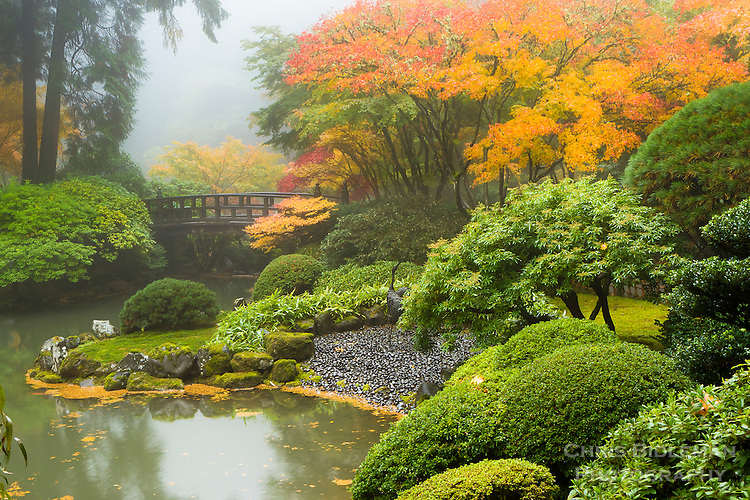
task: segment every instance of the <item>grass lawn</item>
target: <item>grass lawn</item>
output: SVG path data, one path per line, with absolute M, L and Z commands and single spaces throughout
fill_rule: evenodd
M 142 352 L 147 352 L 165 343 L 170 342 L 182 346 L 188 347 L 195 352 L 209 341 L 216 331 L 215 327 L 206 327 L 189 330 L 165 331 L 154 331 L 136 332 L 98 342 L 91 342 L 83 345 L 78 348 L 92 358 L 99 360 L 103 363 L 118 362 L 128 353 L 135 350 Z
M 658 340 L 659 332 L 658 328 L 655 324 L 655 320 L 665 321 L 668 309 L 666 305 L 652 303 L 647 301 L 614 296 L 610 296 L 608 300 L 610 311 L 618 336 L 624 341 L 644 343 L 660 351 L 663 347 Z M 597 301 L 596 295 L 578 292 L 581 309 L 586 318 L 592 312 Z M 562 310 L 568 312 L 561 300 L 555 299 L 555 303 Z M 604 324 L 601 311 L 594 322 Z

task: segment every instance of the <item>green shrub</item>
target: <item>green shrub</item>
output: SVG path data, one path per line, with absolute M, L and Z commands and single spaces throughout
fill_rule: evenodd
M 558 489 L 549 470 L 542 466 L 518 459 L 506 459 L 502 460 L 484 460 L 480 462 L 459 467 L 434 476 L 399 495 L 397 500 L 482 500 L 505 499 L 530 500 L 552 500 L 554 494 Z
M 490 347 L 478 355 L 471 358 L 458 369 L 447 383 L 452 386 L 461 381 L 469 380 L 476 376 L 484 378 L 486 382 L 505 380 L 519 369 L 537 358 L 549 354 L 562 347 L 578 344 L 610 342 L 618 342 L 618 336 L 607 328 L 592 321 L 572 318 L 562 318 L 555 320 L 543 322 L 528 326 L 512 337 L 504 344 Z
M 503 416 L 503 404 L 491 385 L 464 383 L 445 389 L 419 405 L 404 418 L 393 425 L 369 451 L 365 459 L 358 469 L 351 488 L 354 499 L 393 499 L 401 492 L 441 472 L 486 458 L 496 457 L 499 444 L 498 426 Z
M 216 295 L 203 284 L 190 281 L 167 278 L 153 282 L 129 298 L 120 312 L 121 329 L 123 333 L 130 333 L 137 330 L 172 329 L 183 327 L 213 324 L 220 309 Z
M 671 359 L 644 346 L 624 343 L 576 345 L 562 348 L 527 365 L 504 385 L 502 398 L 506 407 L 503 429 L 505 447 L 503 455 L 522 458 L 545 465 L 558 477 L 570 477 L 573 469 L 585 460 L 585 451 L 600 442 L 604 435 L 621 420 L 636 415 L 641 405 L 666 400 L 670 390 L 683 390 L 690 384 L 689 380 L 676 370 Z
M 708 221 L 710 217 L 743 200 L 750 192 L 750 170 L 747 165 L 750 131 L 750 83 L 746 82 L 717 89 L 701 99 L 691 101 L 650 134 L 647 139 L 630 159 L 624 177 L 625 184 L 632 186 L 647 203 L 666 212 L 683 228 L 694 231 Z
M 684 319 L 674 322 L 669 319 L 661 326 L 670 338 L 670 346 L 664 353 L 676 360 L 676 367 L 696 382 L 703 384 L 720 384 L 723 379 L 731 377 L 735 367 L 750 359 L 750 333 L 747 329 L 705 318 Z
M 270 262 L 261 273 L 256 281 L 253 293 L 253 301 L 261 300 L 275 292 L 283 295 L 290 294 L 300 294 L 311 291 L 316 281 L 320 277 L 323 268 L 320 262 L 310 256 L 298 254 L 289 254 L 277 258 Z
M 642 409 L 636 417 L 623 422 L 609 434 L 595 461 L 581 469 L 571 491 L 570 500 L 655 499 L 694 499 L 731 500 L 748 497 L 750 489 L 750 426 L 748 422 L 748 402 L 750 398 L 750 371 L 747 364 L 721 386 L 701 386 L 677 395 L 670 396 L 666 402 L 648 405 Z
M 420 263 L 426 261 L 429 244 L 442 238 L 451 238 L 457 234 L 464 222 L 456 211 L 447 206 L 435 203 L 423 197 L 412 196 L 403 198 L 389 198 L 364 205 L 364 213 L 355 213 L 339 217 L 335 227 L 322 242 L 321 247 L 328 268 L 334 268 L 349 262 L 364 265 L 372 264 L 378 261 L 390 260 L 394 261 L 403 260 Z
M 730 254 L 739 258 L 746 258 L 750 257 L 750 197 L 737 205 L 712 218 L 701 230 L 704 237 L 710 244 Z
M 339 292 L 344 291 L 356 291 L 364 286 L 389 287 L 391 280 L 391 271 L 397 261 L 380 261 L 373 264 L 361 266 L 351 263 L 324 272 L 316 284 L 315 289 L 317 291 L 328 289 Z M 409 262 L 402 262 L 399 266 L 396 273 L 395 288 L 409 285 L 418 279 L 422 272 L 422 266 Z

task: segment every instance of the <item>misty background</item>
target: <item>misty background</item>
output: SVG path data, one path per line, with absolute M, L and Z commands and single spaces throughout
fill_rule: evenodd
M 200 19 L 190 2 L 174 11 L 184 34 L 176 53 L 164 46 L 163 31 L 154 14 L 148 17 L 141 33 L 147 62 L 148 79 L 144 81 L 138 93 L 136 124 L 132 133 L 124 145 L 124 149 L 146 172 L 173 141 L 184 142 L 193 141 L 200 145 L 218 146 L 229 136 L 237 138 L 246 144 L 261 144 L 265 139 L 256 135 L 249 128 L 248 120 L 250 113 L 268 104 L 252 79 L 254 75 L 245 69 L 245 58 L 251 54 L 242 48 L 243 39 L 256 39 L 252 26 L 279 26 L 282 32 L 299 34 L 313 26 L 321 17 L 335 12 L 349 5 L 354 0 L 222 0 L 222 6 L 230 14 L 216 33 L 217 43 L 211 42 L 202 31 Z

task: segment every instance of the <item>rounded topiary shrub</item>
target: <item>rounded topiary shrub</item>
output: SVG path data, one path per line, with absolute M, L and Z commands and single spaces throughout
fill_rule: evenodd
M 569 477 L 575 467 L 591 457 L 589 451 L 622 419 L 636 415 L 641 405 L 666 400 L 671 390 L 685 390 L 690 384 L 690 380 L 676 369 L 671 359 L 642 345 L 622 343 L 613 343 L 567 346 L 528 364 L 504 385 L 502 396 L 506 411 L 502 426 L 505 456 L 522 458 L 548 466 L 557 477 Z
M 528 326 L 512 337 L 504 344 L 491 347 L 471 358 L 458 369 L 447 384 L 451 385 L 479 376 L 487 381 L 507 379 L 516 371 L 535 359 L 551 353 L 560 348 L 577 344 L 602 343 L 614 343 L 619 342 L 617 335 L 606 327 L 591 321 L 572 318 L 561 318 L 555 320 L 542 322 Z
M 300 254 L 289 254 L 277 258 L 270 262 L 261 273 L 256 281 L 253 293 L 253 301 L 261 300 L 275 292 L 285 295 L 293 293 L 298 294 L 311 291 L 315 283 L 322 273 L 323 269 L 321 263 L 312 257 Z
M 506 499 L 529 500 L 552 500 L 554 493 L 558 490 L 553 477 L 549 470 L 542 466 L 518 459 L 502 459 L 500 460 L 484 460 L 480 462 L 463 466 L 438 474 L 400 494 L 397 500 L 485 500 Z
M 127 300 L 119 315 L 122 333 L 129 333 L 138 330 L 169 329 L 210 324 L 214 323 L 220 309 L 216 295 L 203 284 L 186 280 L 180 280 L 168 278 L 153 282 L 139 291 Z
M 568 498 L 577 500 L 654 499 L 672 500 L 725 499 L 746 498 L 750 487 L 750 427 L 748 423 L 748 402 L 750 398 L 750 370 L 745 364 L 733 377 L 720 386 L 699 387 L 671 397 L 666 402 L 644 406 L 636 417 L 623 422 L 610 432 L 595 461 L 582 468 Z
M 502 402 L 498 394 L 482 384 L 463 383 L 457 386 L 447 387 L 421 404 L 390 428 L 370 450 L 357 472 L 351 488 L 354 500 L 377 499 L 394 499 L 400 493 L 438 473 L 486 458 L 496 457 L 499 445 L 498 436 L 498 425 L 503 417 Z

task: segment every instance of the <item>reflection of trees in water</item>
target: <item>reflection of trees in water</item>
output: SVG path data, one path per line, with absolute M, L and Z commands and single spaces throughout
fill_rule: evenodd
M 57 399 L 57 411 L 65 426 L 53 430 L 54 448 L 64 450 L 64 456 L 50 462 L 50 467 L 45 467 L 37 483 L 66 485 L 56 495 L 68 494 L 76 498 L 132 499 L 145 497 L 171 499 L 169 486 L 165 484 L 162 472 L 171 459 L 166 456 L 164 439 L 160 439 L 154 420 L 166 422 L 193 418 L 199 413 L 208 418 L 233 417 L 240 420 L 242 413 L 262 412 L 264 416 L 245 417 L 267 419 L 274 430 L 266 439 L 275 452 L 274 467 L 264 481 L 262 499 L 284 499 L 316 496 L 323 498 L 350 498 L 346 488 L 333 481 L 353 479 L 353 469 L 359 466 L 369 448 L 394 419 L 387 417 L 381 418 L 347 404 L 273 390 L 236 391 L 229 398 L 195 397 L 177 397 L 173 395 L 133 395 L 122 401 L 107 404 Z M 242 449 L 241 453 L 257 453 L 257 449 Z M 62 458 L 74 458 L 64 463 Z
M 169 499 L 178 498 L 170 495 L 160 477 L 163 444 L 154 430 L 151 419 L 145 417 L 146 407 L 136 402 L 122 401 L 106 405 L 90 405 L 88 401 L 62 401 L 58 406 L 63 424 L 54 429 L 52 437 L 56 442 L 45 447 L 47 452 L 58 450 L 59 456 L 51 460 L 33 486 L 34 493 L 41 493 L 49 487 L 50 498 L 67 495 L 77 498 L 137 499 L 147 497 Z

